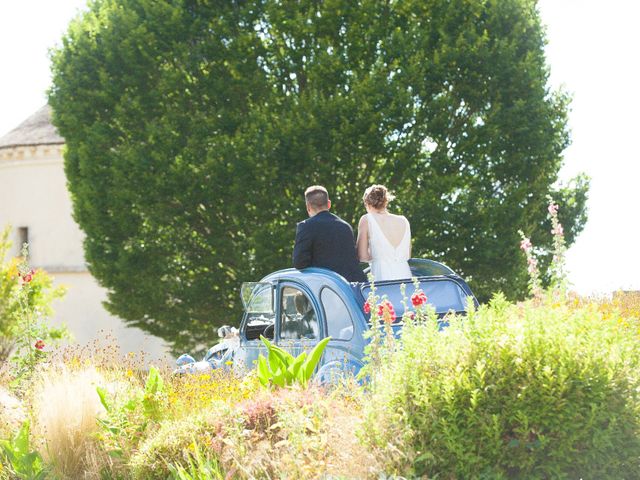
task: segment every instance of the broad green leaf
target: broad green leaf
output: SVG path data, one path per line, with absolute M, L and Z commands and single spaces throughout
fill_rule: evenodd
M 331 337 L 326 337 L 317 344 L 310 354 L 308 358 L 303 366 L 303 377 L 306 383 L 310 379 L 317 365 L 321 358 L 325 348 L 328 343 L 331 339 Z
M 107 412 L 111 412 L 111 407 L 108 400 L 107 395 L 108 395 L 107 391 L 103 388 L 98 386 L 96 389 L 98 395 L 101 403 Z
M 302 352 L 294 361 L 289 367 L 288 369 L 290 373 L 294 379 L 299 379 L 298 375 L 305 360 L 307 356 L 307 352 Z
M 145 393 L 150 394 L 161 393 L 163 390 L 163 381 L 158 369 L 151 365 L 148 377 L 145 386 Z
M 258 359 L 258 363 L 257 368 L 258 378 L 262 385 L 268 386 L 271 378 L 271 375 L 268 368 L 266 358 L 261 354 Z

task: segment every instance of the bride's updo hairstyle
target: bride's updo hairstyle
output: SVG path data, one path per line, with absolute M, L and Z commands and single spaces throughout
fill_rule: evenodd
M 384 185 L 372 185 L 366 189 L 363 196 L 363 200 L 365 204 L 370 206 L 377 210 L 383 209 L 387 207 L 388 203 L 395 198 L 387 189 Z

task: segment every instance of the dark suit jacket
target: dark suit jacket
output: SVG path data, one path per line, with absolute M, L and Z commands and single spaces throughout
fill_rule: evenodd
M 328 211 L 323 211 L 297 224 L 295 244 L 293 255 L 293 268 L 302 269 L 308 267 L 322 267 L 335 271 L 351 282 L 366 282 L 366 277 L 360 267 L 356 252 L 353 231 L 349 224 Z

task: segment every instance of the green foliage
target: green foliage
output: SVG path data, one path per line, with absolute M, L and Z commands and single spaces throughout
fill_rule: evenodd
M 259 336 L 268 349 L 268 361 L 261 353 L 258 359 L 257 372 L 258 378 L 263 386 L 267 387 L 272 386 L 283 387 L 296 384 L 306 387 L 314 372 L 327 344 L 332 338 L 327 336 L 316 345 L 307 357 L 307 352 L 303 352 L 295 357 L 279 347 L 273 344 L 263 336 Z
M 225 476 L 221 470 L 216 460 L 204 455 L 199 446 L 194 442 L 193 452 L 188 460 L 186 467 L 181 465 L 168 465 L 172 480 L 225 480 Z
M 97 387 L 96 391 L 105 410 L 106 415 L 98 419 L 98 423 L 102 428 L 99 438 L 110 456 L 121 461 L 126 462 L 151 421 L 161 421 L 166 410 L 167 400 L 163 380 L 158 370 L 151 366 L 143 391 L 130 385 L 117 395 L 112 395 L 103 387 Z
M 417 321 L 406 326 L 398 347 L 373 379 L 371 397 L 367 407 L 367 439 L 380 450 L 380 458 L 388 468 L 409 476 L 455 478 L 603 478 L 614 479 L 635 477 L 640 466 L 640 348 L 633 327 L 626 326 L 622 318 L 605 318 L 595 304 L 572 307 L 564 302 L 553 303 L 552 295 L 542 305 L 531 302 L 513 305 L 498 294 L 488 305 L 471 312 L 467 318 L 452 318 L 448 328 L 440 332 L 435 322 Z M 389 448 L 403 455 L 389 455 Z
M 517 229 L 522 229 L 538 246 L 548 245 L 545 197 L 550 191 L 565 208 L 561 217 L 571 243 L 584 224 L 587 181 L 582 177 L 552 193 L 568 138 L 566 123 L 568 97 L 548 88 L 543 31 L 534 0 L 417 0 L 382 2 L 376 0 L 203 2 L 136 0 L 97 0 L 71 24 L 61 47 L 53 53 L 53 86 L 49 95 L 56 125 L 66 140 L 65 166 L 77 221 L 86 234 L 85 253 L 93 275 L 108 289 L 108 310 L 184 350 L 208 339 L 212 323 L 221 324 L 240 309 L 236 291 L 239 279 L 253 279 L 289 264 L 296 222 L 306 216 L 301 192 L 309 183 L 323 183 L 330 191 L 335 211 L 353 224 L 362 213 L 361 194 L 370 183 L 384 183 L 397 193 L 397 208 L 411 220 L 415 253 L 443 261 L 468 278 L 481 301 L 498 289 L 515 296 L 525 294 L 527 279 L 517 254 Z
M 3 455 L 15 478 L 30 480 L 38 480 L 46 478 L 47 470 L 40 454 L 36 451 L 31 451 L 30 440 L 30 431 L 29 422 L 25 421 L 14 438 L 10 440 L 0 440 L 0 446 Z
M 151 366 L 145 386 L 144 395 L 142 402 L 145 416 L 151 419 L 157 420 L 161 415 L 162 409 L 166 401 L 166 397 L 164 389 L 164 383 L 160 374 L 156 367 Z

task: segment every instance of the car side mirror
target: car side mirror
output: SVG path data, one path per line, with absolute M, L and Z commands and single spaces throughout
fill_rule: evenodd
M 238 333 L 238 331 L 236 328 L 226 325 L 225 325 L 217 329 L 217 331 L 218 337 L 222 339 L 232 336 Z

